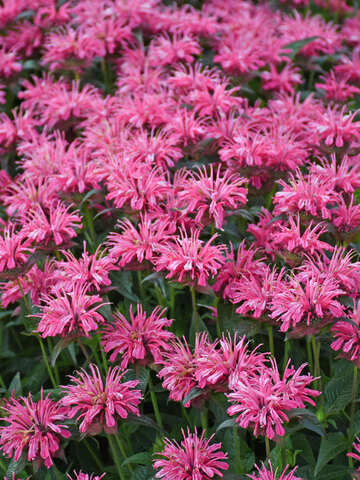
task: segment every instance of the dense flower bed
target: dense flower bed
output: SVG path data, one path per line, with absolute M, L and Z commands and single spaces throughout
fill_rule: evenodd
M 208 480 L 221 477 L 228 480 L 341 480 L 360 478 L 360 413 L 358 398 L 360 351 L 360 23 L 356 0 L 293 0 L 284 1 L 200 0 L 171 2 L 164 0 L 2 0 L 0 7 L 0 140 L 1 158 L 0 181 L 0 470 L 5 479 L 131 480 Z

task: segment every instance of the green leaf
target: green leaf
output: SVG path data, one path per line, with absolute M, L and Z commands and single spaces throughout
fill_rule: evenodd
M 327 466 L 322 470 L 320 474 L 316 476 L 316 480 L 336 480 L 343 479 L 345 475 L 350 473 L 350 471 L 349 467 L 345 466 L 337 465 L 330 465 L 332 466 Z
M 80 205 L 84 204 L 89 198 L 95 194 L 99 193 L 102 191 L 98 189 L 93 189 L 91 190 L 85 194 L 85 195 L 82 199 Z
M 138 373 L 138 377 L 137 378 L 139 381 L 138 387 L 141 391 L 143 395 L 144 394 L 146 390 L 148 384 L 149 374 L 150 373 L 149 370 L 143 367 L 142 367 Z
M 52 356 L 51 359 L 51 365 L 54 366 L 58 357 L 60 353 L 74 341 L 74 339 L 71 339 L 63 338 L 56 344 L 53 350 Z
M 313 450 L 306 437 L 303 433 L 298 433 L 292 437 L 292 442 L 293 448 L 299 451 L 299 457 L 300 455 L 313 470 L 315 468 L 316 462 Z
M 294 59 L 298 52 L 305 46 L 320 37 L 316 36 L 311 36 L 313 37 L 308 37 L 298 41 L 292 42 L 282 47 L 283 50 L 291 50 L 291 52 L 287 53 L 285 53 L 285 55 L 291 57 L 289 58 Z
M 147 465 L 151 465 L 152 463 L 152 454 L 149 452 L 141 452 L 128 457 L 122 464 L 123 466 L 128 464 L 130 463 L 134 464 Z
M 233 428 L 238 426 L 238 424 L 236 422 L 235 418 L 231 418 L 224 421 L 217 427 L 216 432 L 217 432 L 222 429 L 227 428 Z
M 129 415 L 125 421 L 131 424 L 132 424 L 145 426 L 159 431 L 163 433 L 162 429 L 160 428 L 156 422 L 149 417 L 144 415 L 139 416 L 139 417 L 135 415 Z
M 13 378 L 9 386 L 8 391 L 8 392 L 11 396 L 14 391 L 14 396 L 18 396 L 22 395 L 22 387 L 20 375 L 20 372 L 17 372 Z
M 326 385 L 323 392 L 325 401 L 324 408 L 327 415 L 342 411 L 351 401 L 352 399 L 353 371 L 353 365 L 348 361 L 345 366 L 341 371 L 336 373 Z
M 17 461 L 14 461 L 14 459 L 12 459 L 9 465 L 6 473 L 6 477 L 10 479 L 11 477 L 12 479 L 13 474 L 16 475 L 23 470 L 27 463 L 27 456 L 26 452 L 23 452 L 20 457 Z
M 198 388 L 199 387 L 194 387 L 188 395 L 184 398 L 182 402 L 184 406 L 187 402 L 188 402 L 195 398 L 196 398 L 204 394 L 207 390 Z
M 323 437 L 326 435 L 325 430 L 321 423 L 313 412 L 306 409 L 298 408 L 290 411 L 288 414 L 289 419 L 296 418 L 301 426 L 314 432 L 318 434 Z
M 335 433 L 331 433 L 324 437 L 322 439 L 315 469 L 314 473 L 315 478 L 330 461 L 344 451 L 348 449 L 348 442 L 345 436 L 340 432 Z

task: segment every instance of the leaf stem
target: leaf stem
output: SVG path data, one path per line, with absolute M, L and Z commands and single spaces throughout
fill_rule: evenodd
M 192 306 L 194 321 L 194 327 L 195 333 L 197 333 L 199 332 L 198 319 L 197 309 L 196 300 L 196 295 L 194 287 L 192 287 L 190 288 L 192 301 Z
M 149 390 L 151 398 L 155 416 L 157 422 L 159 426 L 163 431 L 164 429 L 159 409 L 156 396 L 154 391 L 153 390 L 153 384 L 151 376 L 151 371 L 149 375 L 148 382 Z
M 89 443 L 88 439 L 85 437 L 84 436 L 83 440 L 86 447 L 94 461 L 99 469 L 99 471 L 104 471 L 104 468 L 101 463 L 98 457 L 93 450 Z
M 42 352 L 42 353 L 45 363 L 49 376 L 53 385 L 53 387 L 55 390 L 58 386 L 58 384 L 56 382 L 49 363 L 46 353 L 43 341 L 41 336 L 38 336 L 38 338 Z
M 270 351 L 273 357 L 275 356 L 274 341 L 273 331 L 273 327 L 272 325 L 268 325 L 267 327 L 269 336 L 269 345 Z
M 270 442 L 268 437 L 266 436 L 265 435 L 265 439 L 266 455 L 266 459 L 268 465 L 270 462 Z
M 82 338 L 78 338 L 78 343 L 89 365 L 91 364 L 91 359 L 81 339 Z
M 354 433 L 354 425 L 355 409 L 356 405 L 357 385 L 358 369 L 356 365 L 354 364 L 353 380 L 352 393 L 352 400 L 351 407 L 350 420 L 349 437 L 353 439 Z
M 111 451 L 112 451 L 112 455 L 120 480 L 126 480 L 122 466 L 120 462 L 119 457 L 117 450 L 116 445 L 114 442 L 113 435 L 107 434 L 108 439 Z

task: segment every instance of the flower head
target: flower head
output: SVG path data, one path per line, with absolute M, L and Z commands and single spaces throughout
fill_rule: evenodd
M 41 297 L 43 304 L 41 307 L 41 312 L 32 316 L 41 318 L 36 331 L 41 333 L 43 338 L 50 336 L 74 337 L 83 336 L 89 336 L 90 332 L 97 329 L 99 323 L 104 323 L 104 319 L 101 314 L 96 311 L 103 305 L 101 296 L 95 295 L 88 295 L 88 285 L 79 283 L 74 283 L 72 290 L 66 291 L 62 288 L 55 286 L 52 290 L 51 294 L 46 294 Z
M 1 408 L 9 415 L 2 419 L 9 424 L 0 427 L 0 442 L 1 448 L 6 456 L 11 458 L 14 457 L 14 461 L 18 460 L 24 451 L 26 452 L 28 461 L 34 461 L 35 468 L 44 464 L 49 469 L 53 464 L 53 457 L 61 457 L 63 452 L 60 442 L 61 438 L 69 438 L 71 434 L 63 423 L 67 417 L 67 409 L 61 406 L 50 399 L 48 394 L 45 398 L 41 389 L 41 396 L 39 401 L 35 402 L 30 393 L 27 398 L 21 397 L 18 399 L 11 397 Z
M 119 312 L 115 316 L 115 323 L 107 325 L 102 341 L 105 352 L 112 352 L 109 360 L 114 361 L 120 355 L 122 358 L 121 367 L 126 368 L 129 363 L 137 363 L 145 365 L 156 362 L 157 363 L 162 363 L 162 352 L 170 350 L 169 341 L 173 338 L 173 334 L 164 328 L 169 327 L 173 321 L 163 317 L 165 310 L 157 306 L 148 317 L 144 311 L 141 304 L 138 304 L 135 316 L 132 310 L 132 306 L 130 306 L 130 322 Z
M 204 438 L 204 431 L 199 439 L 196 428 L 195 433 L 191 434 L 189 428 L 186 434 L 182 429 L 183 439 L 180 445 L 175 441 L 172 441 L 167 438 L 164 439 L 165 444 L 165 448 L 163 452 L 159 453 L 163 458 L 154 461 L 154 468 L 159 470 L 154 477 L 159 478 L 166 478 L 166 480 L 211 480 L 215 475 L 223 477 L 221 470 L 228 470 L 227 457 L 227 453 L 220 452 L 221 443 L 210 444 L 214 434 L 208 440 Z
M 90 374 L 83 370 L 77 373 L 79 377 L 69 376 L 73 383 L 66 386 L 62 386 L 66 394 L 61 401 L 64 406 L 69 407 L 69 418 L 75 418 L 81 421 L 79 428 L 81 433 L 89 435 L 95 435 L 99 433 L 104 429 L 106 433 L 112 434 L 117 432 L 118 426 L 117 422 L 120 418 L 125 419 L 131 413 L 139 416 L 138 404 L 142 398 L 141 391 L 135 388 L 139 382 L 138 380 L 123 382 L 120 381 L 126 372 L 121 371 L 120 367 L 110 368 L 104 382 L 102 378 L 98 366 L 90 364 Z
M 280 477 L 278 477 L 278 470 L 276 467 L 275 473 L 271 464 L 270 461 L 267 467 L 263 462 L 261 470 L 256 464 L 255 466 L 258 472 L 247 476 L 252 480 L 302 480 L 294 475 L 298 467 L 296 467 L 290 471 L 288 470 L 289 466 L 287 465 L 283 471 Z
M 164 244 L 159 246 L 160 257 L 155 261 L 157 271 L 164 270 L 170 270 L 166 278 L 171 278 L 175 277 L 177 281 L 192 285 L 206 286 L 209 276 L 215 276 L 218 270 L 225 261 L 225 257 L 221 254 L 225 249 L 225 245 L 211 245 L 211 243 L 218 235 L 215 235 L 206 243 L 199 239 L 200 234 L 200 230 L 192 230 L 189 237 L 185 230 L 181 230 L 180 237 L 176 237 L 174 241 L 169 241 Z

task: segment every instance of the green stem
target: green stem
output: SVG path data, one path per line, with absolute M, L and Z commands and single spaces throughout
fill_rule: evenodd
M 266 455 L 266 459 L 268 465 L 270 461 L 270 442 L 268 437 L 266 436 L 265 435 L 265 439 Z
M 141 272 L 139 269 L 137 272 L 138 283 L 140 295 L 141 300 L 143 300 L 145 297 L 144 287 L 142 283 L 142 277 Z
M 315 376 L 319 378 L 315 381 L 316 389 L 320 389 L 321 393 L 322 391 L 322 382 L 321 377 L 320 362 L 319 358 L 320 352 L 320 344 L 317 344 L 315 337 L 313 334 L 311 338 L 313 351 L 314 361 L 314 368 Z
M 191 287 L 190 290 L 191 290 L 192 306 L 194 321 L 194 325 L 195 333 L 197 333 L 199 332 L 198 319 L 197 309 L 196 300 L 196 295 L 194 287 Z
M 99 346 L 99 350 L 100 350 L 103 363 L 105 371 L 105 373 L 107 373 L 109 369 L 109 367 L 105 353 L 101 345 L 101 340 L 100 335 L 101 334 L 97 333 L 97 337 Z
M 191 430 L 192 428 L 193 430 L 193 424 L 188 413 L 187 412 L 186 408 L 181 404 L 181 407 L 183 415 L 184 416 L 187 423 Z
M 125 460 L 127 459 L 127 456 L 124 448 L 119 435 L 115 435 L 115 439 L 120 450 Z M 133 470 L 130 464 L 131 463 L 128 463 L 128 467 L 131 473 L 133 472 Z
M 351 413 L 350 414 L 350 422 L 349 437 L 353 439 L 354 433 L 354 426 L 355 408 L 356 404 L 357 386 L 358 367 L 354 364 L 353 380 L 352 393 Z
M 220 323 L 220 319 L 218 313 L 218 308 L 219 297 L 216 297 L 214 306 L 215 306 L 217 314 L 216 317 L 216 326 L 217 334 L 218 338 L 221 338 L 222 333 L 222 329 Z
M 97 243 L 96 238 L 96 234 L 93 223 L 92 217 L 89 209 L 88 202 L 84 202 L 83 209 L 86 221 L 88 227 L 90 232 L 90 236 L 92 241 L 93 246 L 95 246 Z
M 270 351 L 273 357 L 275 356 L 274 342 L 273 331 L 273 327 L 272 325 L 268 325 L 267 327 L 269 336 L 269 345 Z
M 170 286 L 170 318 L 172 318 L 172 320 L 175 316 L 175 289 L 171 283 Z
M 61 474 L 55 464 L 54 462 L 52 466 L 52 467 L 55 473 L 56 478 L 58 479 L 56 480 L 63 480 L 63 478 Z
M 233 427 L 234 449 L 235 451 L 235 469 L 236 473 L 242 473 L 241 461 L 240 448 L 238 436 L 238 429 L 235 425 L 235 427 Z
M 1 458 L 0 459 L 0 466 L 6 476 L 7 470 L 7 469 L 3 462 Z
M 56 362 L 54 366 L 55 378 L 58 386 L 61 383 L 59 374 L 57 364 L 56 366 Z M 50 354 L 51 359 L 53 355 L 53 349 L 50 337 L 47 337 L 47 342 Z
M 114 442 L 113 436 L 109 434 L 107 434 L 108 439 L 111 451 L 112 451 L 112 455 L 120 480 L 126 480 L 122 466 L 120 462 L 118 453 L 116 448 L 116 444 Z
M 208 431 L 208 409 L 204 406 L 203 405 L 202 412 L 201 420 L 202 424 L 202 429 L 203 429 L 205 433 L 204 436 L 207 437 Z
M 211 224 L 211 236 L 212 238 L 215 234 L 215 226 L 213 221 Z
M 106 59 L 102 59 L 101 64 L 101 68 L 104 82 L 105 88 L 105 92 L 108 93 L 109 91 L 109 79 L 108 75 L 107 66 L 105 60 Z
M 82 342 L 81 338 L 78 338 L 78 343 L 89 365 L 91 364 L 91 359 L 83 343 Z
M 61 260 L 61 256 L 58 250 L 55 250 L 55 254 L 58 261 L 61 262 L 62 258 Z
M 5 390 L 7 390 L 6 384 L 5 383 L 0 373 L 0 386 Z
M 100 461 L 98 457 L 93 450 L 90 445 L 89 442 L 85 436 L 83 439 L 83 440 L 86 447 L 94 461 L 99 469 L 99 471 L 104 471 L 104 468 Z
M 151 376 L 151 372 L 150 371 L 148 380 L 149 390 L 151 398 L 155 416 L 157 422 L 159 426 L 163 431 L 164 429 L 158 405 L 156 396 L 153 390 L 153 384 Z
M 45 363 L 49 376 L 53 385 L 53 388 L 55 389 L 57 388 L 59 384 L 57 384 L 54 377 L 48 360 L 45 349 L 43 341 L 41 336 L 38 336 L 38 338 L 42 352 L 42 353 Z
M 310 338 L 308 337 L 306 337 L 306 341 L 307 357 L 309 369 L 312 376 L 314 376 L 313 361 L 312 351 L 311 349 Z
M 29 314 L 30 316 L 32 313 L 31 307 L 27 296 L 27 294 L 26 296 L 19 280 L 19 278 L 16 278 L 16 280 L 22 295 L 24 301 Z
M 290 342 L 289 340 L 285 340 L 284 343 L 284 350 L 283 367 L 283 371 L 284 371 L 287 365 L 289 357 L 290 346 Z

